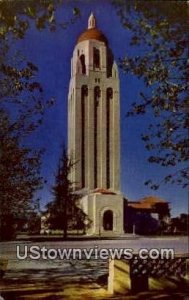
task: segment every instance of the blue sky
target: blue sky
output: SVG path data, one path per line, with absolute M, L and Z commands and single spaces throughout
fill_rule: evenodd
M 31 26 L 24 39 L 16 42 L 16 48 L 21 50 L 27 59 L 31 61 L 39 67 L 38 77 L 44 88 L 45 94 L 47 98 L 53 97 L 57 98 L 55 104 L 50 110 L 46 111 L 43 124 L 32 137 L 30 141 L 36 147 L 46 147 L 46 152 L 43 159 L 42 171 L 42 175 L 47 179 L 47 183 L 39 193 L 42 207 L 52 199 L 51 188 L 54 181 L 54 176 L 56 172 L 62 144 L 66 144 L 67 138 L 67 99 L 70 74 L 70 61 L 74 47 L 78 37 L 87 27 L 88 17 L 91 11 L 95 14 L 98 28 L 104 33 L 108 40 L 116 61 L 126 54 L 131 54 L 133 49 L 129 44 L 129 33 L 122 26 L 114 8 L 109 1 L 68 1 L 58 12 L 58 19 L 66 21 L 73 17 L 73 7 L 79 7 L 81 11 L 81 16 L 75 23 L 71 24 L 65 29 L 59 29 L 55 32 L 51 33 L 47 30 L 37 31 L 34 26 Z M 168 185 L 162 185 L 157 191 L 153 191 L 149 188 L 144 186 L 144 181 L 151 178 L 158 182 L 164 176 L 170 173 L 169 169 L 147 163 L 148 154 L 141 139 L 141 135 L 153 117 L 148 114 L 143 117 L 125 118 L 126 111 L 129 110 L 131 103 L 135 101 L 139 98 L 139 93 L 144 87 L 143 82 L 129 75 L 126 75 L 119 69 L 120 81 L 120 96 L 121 114 L 120 118 L 121 136 L 121 192 L 130 200 L 137 200 L 148 195 L 156 195 L 170 202 L 172 216 L 180 213 L 188 211 L 188 196 L 187 191 L 178 186 Z

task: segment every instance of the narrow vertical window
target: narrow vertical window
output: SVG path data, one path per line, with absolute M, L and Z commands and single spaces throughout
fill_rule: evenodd
M 94 47 L 93 50 L 93 60 L 94 70 L 96 68 L 100 68 L 100 53 L 99 49 L 98 49 Z
M 110 188 L 110 102 L 112 98 L 113 94 L 112 88 L 108 88 L 106 92 L 106 182 L 107 188 Z
M 82 74 L 86 74 L 86 68 L 85 61 L 85 57 L 83 53 L 80 57 L 81 66 L 82 70 L 81 69 L 82 73 Z
M 97 137 L 98 127 L 98 109 L 100 97 L 100 89 L 97 85 L 94 90 L 94 188 L 97 188 L 98 182 L 98 141 Z
M 81 91 L 81 185 L 83 189 L 85 186 L 85 112 L 86 98 L 88 94 L 88 90 L 86 85 L 83 85 Z
M 113 60 L 113 55 L 110 49 L 107 49 L 107 57 L 106 55 L 107 59 L 107 77 L 112 77 L 112 70 L 113 64 L 114 58 Z

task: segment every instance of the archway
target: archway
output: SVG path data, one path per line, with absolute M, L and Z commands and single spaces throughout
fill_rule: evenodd
M 113 230 L 113 212 L 112 210 L 108 210 L 104 212 L 103 219 L 103 229 L 106 230 L 111 230 L 109 231 Z

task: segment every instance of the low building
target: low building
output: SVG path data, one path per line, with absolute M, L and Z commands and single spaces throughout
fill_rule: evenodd
M 125 232 L 134 232 L 138 234 L 152 234 L 160 232 L 165 231 L 167 227 L 170 222 L 170 210 L 169 203 L 162 199 L 158 197 L 154 196 L 148 196 L 136 201 L 127 201 L 125 205 L 125 216 L 124 218 Z

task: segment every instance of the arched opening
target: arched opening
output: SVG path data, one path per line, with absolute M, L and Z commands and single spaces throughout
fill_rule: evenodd
M 99 68 L 100 68 L 100 53 L 99 49 L 98 49 L 94 47 L 93 50 L 93 61 L 94 69 Z
M 82 70 L 82 74 L 86 74 L 86 68 L 85 61 L 85 57 L 83 53 L 80 57 L 80 59 Z
M 106 230 L 111 230 L 109 231 L 113 230 L 113 211 L 109 210 L 108 210 L 104 212 L 103 219 L 103 229 Z

